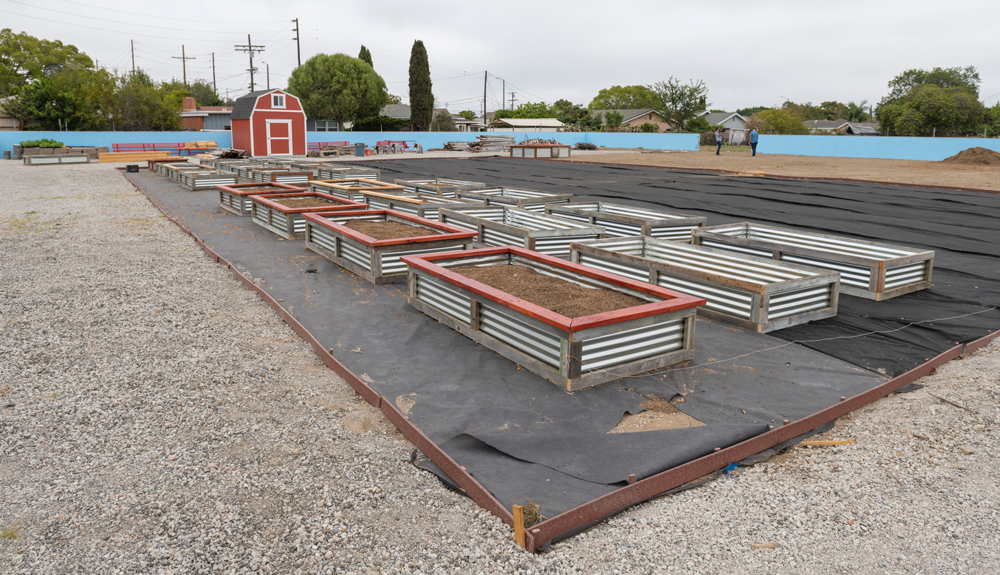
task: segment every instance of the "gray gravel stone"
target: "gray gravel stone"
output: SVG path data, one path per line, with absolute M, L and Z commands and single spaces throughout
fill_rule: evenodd
M 855 445 L 796 449 L 730 478 L 644 504 L 533 557 L 521 551 L 504 524 L 407 462 L 412 446 L 373 408 L 351 392 L 271 310 L 201 251 L 107 164 L 33 168 L 2 161 L 0 217 L 0 528 L 15 538 L 0 538 L 0 573 L 607 573 L 991 573 L 1000 571 L 1000 511 L 997 500 L 1000 349 L 996 345 L 924 379 L 927 389 L 882 400 L 840 421 L 824 438 L 856 440 Z M 932 397 L 927 391 L 976 410 L 962 410 Z

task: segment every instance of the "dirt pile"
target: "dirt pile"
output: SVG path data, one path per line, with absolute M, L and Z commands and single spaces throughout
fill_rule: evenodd
M 376 221 L 355 219 L 343 223 L 346 227 L 364 234 L 377 240 L 383 240 L 430 236 L 440 234 L 439 231 L 428 228 L 413 226 L 397 222 L 385 221 Z
M 1000 153 L 995 151 L 980 147 L 974 147 L 962 151 L 955 155 L 945 159 L 941 162 L 950 164 L 969 165 L 1000 166 Z

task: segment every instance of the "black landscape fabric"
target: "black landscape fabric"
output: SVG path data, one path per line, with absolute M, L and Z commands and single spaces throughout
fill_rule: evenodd
M 488 158 L 479 160 L 410 160 L 378 163 L 384 178 L 434 176 L 576 193 L 579 199 L 601 199 L 707 215 L 711 225 L 746 220 L 803 227 L 907 245 L 939 249 L 935 287 L 929 291 L 878 303 L 842 296 L 840 317 L 766 335 L 698 319 L 695 360 L 685 366 L 629 378 L 570 394 L 411 308 L 406 302 L 405 283 L 374 286 L 305 249 L 302 241 L 283 241 L 249 220 L 220 211 L 215 191 L 191 192 L 148 171 L 127 175 L 219 254 L 257 280 L 350 369 L 409 416 L 415 424 L 508 507 L 530 498 L 545 516 L 553 516 L 620 487 L 629 474 L 645 477 L 757 434 L 785 419 L 796 420 L 881 383 L 885 377 L 868 370 L 899 374 L 958 341 L 974 339 L 1000 326 L 1000 314 L 994 312 L 873 337 L 798 345 L 789 340 L 849 336 L 873 327 L 894 328 L 907 321 L 981 311 L 998 301 L 996 245 L 982 238 L 959 253 L 962 242 L 954 241 L 949 250 L 892 236 L 891 230 L 939 226 L 913 219 L 943 216 L 928 207 L 908 212 L 905 188 L 718 177 L 659 170 Z M 608 435 L 626 413 L 637 414 L 652 395 L 672 401 L 679 410 L 705 424 L 698 427 Z M 920 206 L 954 194 L 977 226 L 1000 214 L 995 196 L 913 189 Z M 873 213 L 864 206 L 891 198 L 896 205 L 881 218 L 896 225 L 861 225 Z M 766 217 L 771 209 L 808 212 L 811 204 L 821 215 Z M 838 217 L 850 230 L 872 229 L 872 236 L 839 230 Z M 975 233 L 957 225 L 950 233 Z M 933 234 L 913 234 L 929 242 Z

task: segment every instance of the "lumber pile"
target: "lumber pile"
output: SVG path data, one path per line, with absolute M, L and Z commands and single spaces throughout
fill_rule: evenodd
M 192 142 L 185 142 L 183 148 L 184 149 L 213 149 L 218 147 L 216 141 L 194 141 Z
M 457 151 L 467 151 L 476 153 L 481 152 L 504 152 L 509 151 L 509 146 L 515 143 L 515 138 L 510 136 L 503 136 L 486 135 L 482 136 L 478 136 L 476 141 L 472 142 L 447 142 L 444 146 L 444 150 Z
M 144 162 L 150 159 L 166 157 L 172 155 L 167 151 L 162 151 L 158 152 L 117 152 L 99 153 L 99 163 L 135 162 Z

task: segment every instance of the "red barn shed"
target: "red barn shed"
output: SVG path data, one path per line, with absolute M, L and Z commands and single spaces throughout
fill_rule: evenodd
M 276 89 L 251 92 L 235 101 L 231 117 L 231 124 L 233 148 L 245 150 L 249 156 L 290 155 L 306 156 L 307 152 L 306 135 L 306 116 L 298 98 L 281 90 Z

